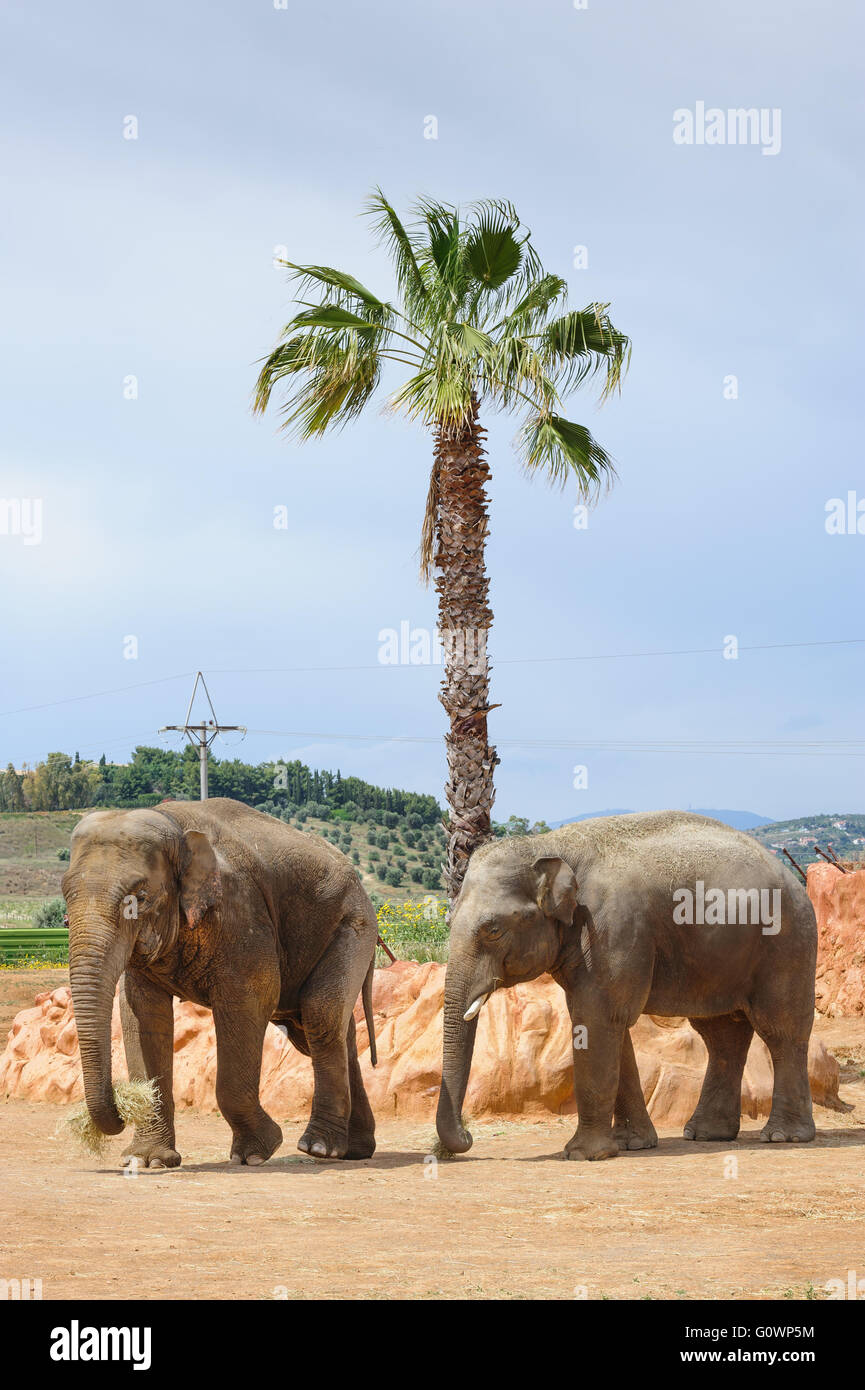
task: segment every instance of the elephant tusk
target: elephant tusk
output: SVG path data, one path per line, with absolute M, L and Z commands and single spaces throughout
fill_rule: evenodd
M 470 1021 L 476 1017 L 489 997 L 489 991 L 475 999 L 463 1016 L 464 1021 Z

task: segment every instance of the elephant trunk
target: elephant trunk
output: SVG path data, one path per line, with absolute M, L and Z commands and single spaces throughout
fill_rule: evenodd
M 463 1018 L 475 996 L 472 990 L 470 974 L 462 969 L 459 962 L 452 958 L 448 964 L 445 983 L 443 1029 L 443 1056 L 442 1081 L 437 1110 L 436 1125 L 439 1138 L 444 1148 L 455 1154 L 467 1152 L 473 1143 L 471 1133 L 463 1127 L 461 1114 L 470 1072 L 478 1019 L 476 1014 L 469 1022 Z
M 103 1134 L 112 1135 L 119 1133 L 125 1126 L 114 1104 L 111 1068 L 111 1020 L 116 986 L 131 954 L 132 942 L 118 927 L 118 913 L 115 906 L 83 904 L 79 907 L 70 906 L 70 976 L 87 1108 L 94 1123 Z

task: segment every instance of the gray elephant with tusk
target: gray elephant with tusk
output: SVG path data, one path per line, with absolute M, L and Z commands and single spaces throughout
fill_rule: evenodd
M 297 1147 L 318 1158 L 366 1158 L 375 1151 L 374 1122 L 358 1064 L 353 1009 L 362 991 L 373 1064 L 376 1060 L 370 993 L 378 925 L 374 909 L 349 861 L 327 842 L 226 798 L 199 803 L 167 802 L 153 809 L 97 811 L 83 817 L 72 835 L 70 864 L 63 880 L 70 930 L 70 975 L 87 1105 L 96 1126 L 107 1135 L 123 1129 L 112 1091 L 110 1028 L 114 992 L 121 976 L 121 1018 L 130 1079 L 156 1079 L 160 1102 L 158 1114 L 123 1154 L 151 1167 L 176 1167 L 181 1161 L 175 1142 L 172 1084 L 174 995 L 213 1010 L 217 1044 L 216 1103 L 232 1129 L 231 1162 L 252 1165 L 265 1163 L 282 1142 L 280 1126 L 260 1107 L 259 1090 L 263 1042 L 268 1021 L 276 1023 L 297 1048 L 311 1057 L 314 1077 L 313 1113 Z
M 774 1065 L 774 1099 L 762 1139 L 805 1143 L 815 1137 L 806 1059 L 814 1012 L 817 935 L 815 915 L 803 885 L 755 839 L 704 816 L 670 811 L 603 817 L 568 825 L 544 835 L 489 841 L 474 853 L 453 912 L 445 987 L 442 1080 L 436 1124 L 443 1147 L 453 1153 L 466 1153 L 473 1140 L 461 1121 L 479 1012 L 494 989 L 531 980 L 548 971 L 564 990 L 573 1028 L 574 1082 L 579 1125 L 564 1151 L 567 1158 L 611 1159 L 622 1149 L 654 1148 L 658 1139 L 647 1112 L 629 1031 L 641 1013 L 688 1017 L 706 1044 L 709 1063 L 697 1107 L 684 1129 L 685 1139 L 731 1141 L 739 1131 L 742 1073 L 754 1031 L 766 1042 Z

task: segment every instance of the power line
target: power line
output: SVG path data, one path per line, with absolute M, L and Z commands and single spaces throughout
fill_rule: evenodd
M 490 659 L 494 666 L 525 664 L 571 663 L 697 655 L 720 655 L 721 647 L 713 647 L 561 656 Z M 354 672 L 408 669 L 440 669 L 437 663 L 409 663 L 387 664 L 378 662 L 365 664 L 291 666 L 276 668 L 210 668 L 210 674 L 250 675 Z M 174 675 L 107 690 L 103 690 L 0 712 L 1 718 L 124 693 L 193 676 L 195 672 L 188 671 Z M 738 652 L 749 652 L 804 649 L 831 646 L 865 645 L 865 638 L 859 639 L 831 639 L 807 642 L 752 644 L 739 644 Z
M 557 739 L 497 738 L 496 747 L 521 747 L 540 751 L 549 750 L 637 753 L 680 753 L 746 756 L 828 756 L 865 757 L 865 740 L 787 741 L 713 741 L 639 740 Z M 249 735 L 318 740 L 325 742 L 358 742 L 439 745 L 442 735 L 341 734 L 310 731 L 294 731 L 263 729 L 248 729 Z
M 184 672 L 177 675 L 145 681 L 122 687 L 85 694 L 12 710 L 0 711 L 0 717 L 4 717 L 52 708 L 68 704 L 122 693 L 190 677 L 194 672 Z
M 540 664 L 616 660 L 708 654 L 721 656 L 722 650 L 718 645 L 703 648 L 587 654 L 563 656 L 513 658 L 497 658 L 491 654 L 490 661 L 494 667 L 515 664 Z M 211 674 L 251 675 L 326 672 L 336 673 L 370 670 L 418 669 L 442 664 L 433 662 L 413 663 L 377 663 L 368 664 L 295 666 L 275 668 L 211 668 Z M 865 638 L 859 639 L 832 639 L 804 642 L 753 644 L 738 644 L 738 651 L 764 651 L 865 644 Z

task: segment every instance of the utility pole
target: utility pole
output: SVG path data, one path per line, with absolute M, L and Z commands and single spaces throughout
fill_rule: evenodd
M 202 672 L 198 671 L 196 677 L 183 726 L 165 726 L 158 731 L 162 733 L 171 731 L 180 732 L 186 735 L 192 744 L 198 747 L 200 766 L 200 797 L 202 801 L 208 799 L 208 750 L 219 733 L 229 731 L 247 732 L 246 726 L 235 726 L 221 725 L 216 716 Z M 212 717 L 210 720 L 204 720 L 199 724 L 190 724 L 190 718 L 199 683 L 203 688 Z

